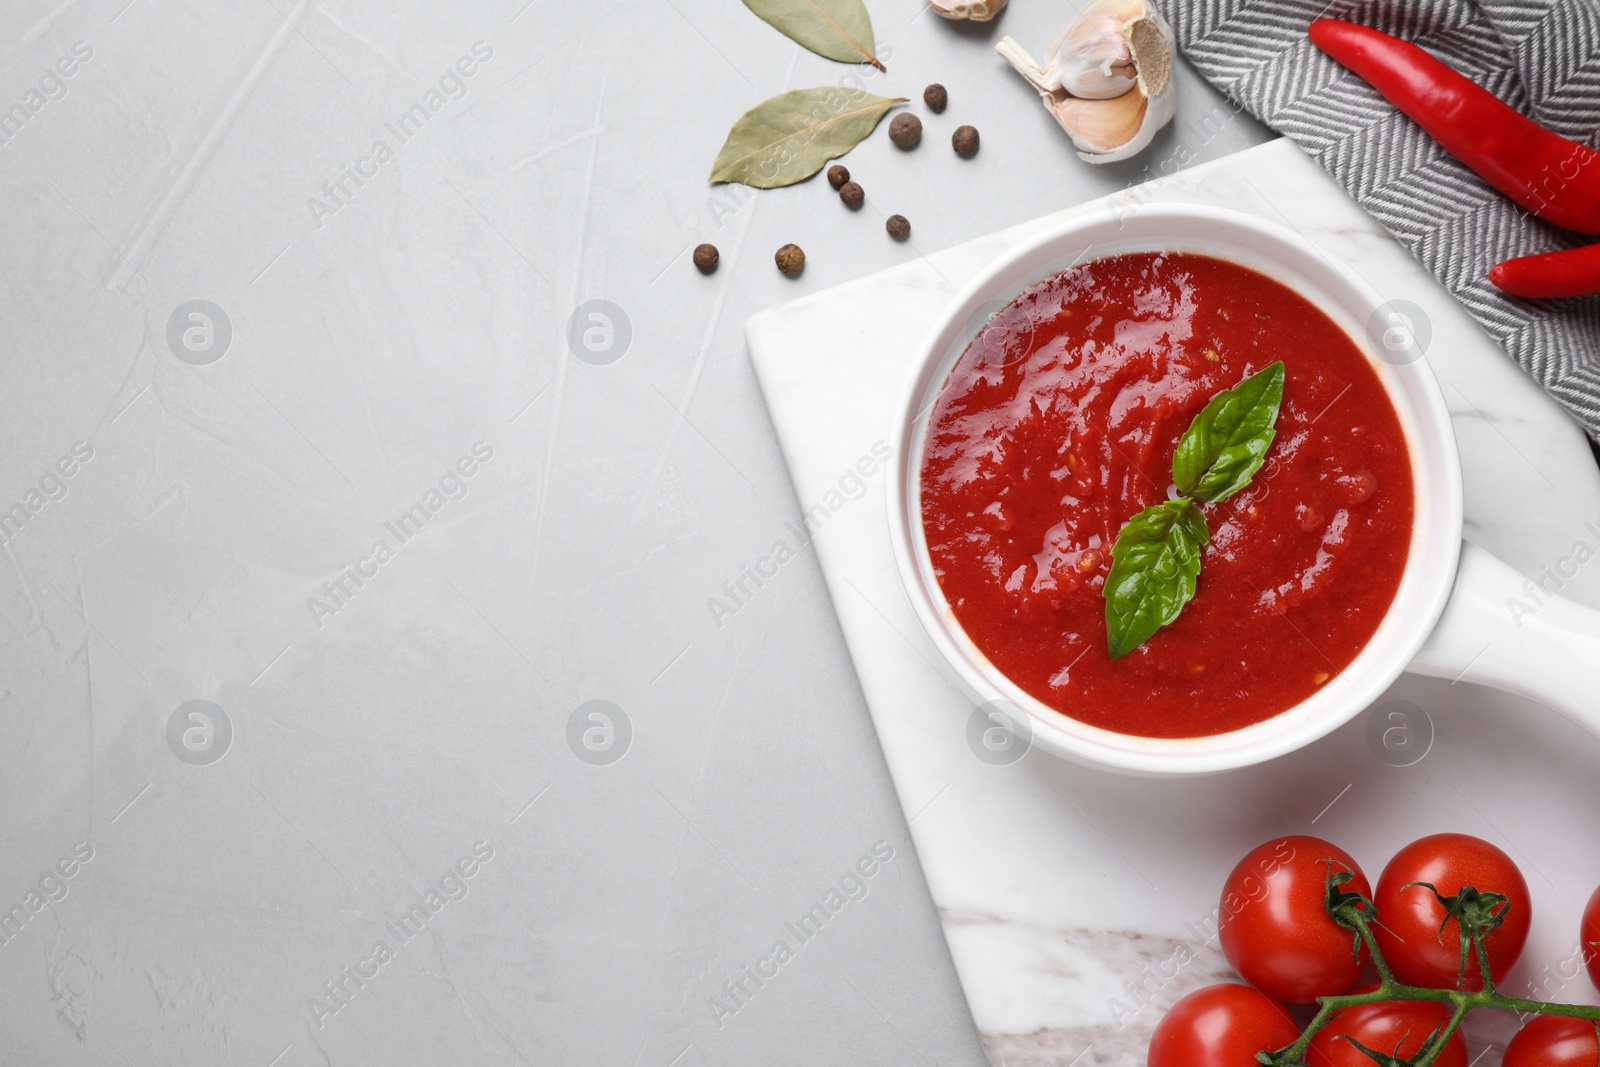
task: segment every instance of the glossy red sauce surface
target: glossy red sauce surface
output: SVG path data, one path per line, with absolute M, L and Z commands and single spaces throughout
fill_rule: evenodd
M 932 412 L 921 465 L 921 514 L 935 574 L 961 626 L 995 666 L 1030 694 L 1076 720 L 1119 732 L 1167 738 L 1208 736 L 1264 720 L 1299 703 L 1350 664 L 1376 630 L 1394 597 L 1407 561 L 1414 511 L 1412 469 L 1399 418 L 1367 357 L 1335 322 L 1294 291 L 1250 269 L 1197 254 L 1119 255 L 1080 266 L 1037 284 L 1000 312 L 957 362 Z M 1168 498 L 1173 451 L 1182 433 L 1211 397 L 1280 358 L 1287 368 L 1276 438 L 1252 485 L 1221 503 L 1203 505 L 1211 535 L 1195 594 L 1176 622 L 1118 661 L 1108 659 L 1102 592 L 1116 533 L 1141 508 Z

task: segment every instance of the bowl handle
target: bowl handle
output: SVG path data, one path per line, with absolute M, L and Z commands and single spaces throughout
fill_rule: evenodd
M 1520 695 L 1557 711 L 1600 736 L 1600 613 L 1555 594 L 1563 580 L 1548 567 L 1543 585 L 1528 579 L 1483 549 L 1469 542 L 1463 544 L 1455 589 L 1436 628 L 1408 669 L 1414 673 L 1476 683 Z

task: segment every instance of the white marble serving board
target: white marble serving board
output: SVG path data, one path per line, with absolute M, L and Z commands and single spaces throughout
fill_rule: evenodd
M 1083 770 L 1035 749 L 1010 767 L 976 759 L 965 738 L 972 703 L 932 666 L 936 657 L 899 585 L 888 538 L 881 461 L 894 405 L 922 336 L 955 290 L 1031 230 L 1031 223 L 758 314 L 747 325 L 747 342 L 803 510 L 823 503 L 815 546 L 976 1023 L 996 1066 L 1144 1064 L 1147 1038 L 1165 1006 L 1187 991 L 1229 974 L 1207 926 L 1225 873 L 1246 850 L 1272 835 L 1299 832 L 1326 836 L 1350 850 L 1373 878 L 1400 844 L 1427 833 L 1456 829 L 1494 840 L 1521 862 L 1534 895 L 1535 932 L 1508 989 L 1557 973 L 1576 945 L 1580 907 L 1600 879 L 1600 840 L 1591 832 L 1600 803 L 1600 742 L 1541 707 L 1469 685 L 1405 676 L 1384 699 L 1412 701 L 1432 720 L 1434 738 L 1425 758 L 1406 768 L 1385 763 L 1366 739 L 1370 713 L 1303 752 L 1254 769 L 1193 781 L 1141 780 Z M 1226 205 L 1290 225 L 1365 276 L 1386 298 L 1420 304 L 1432 319 L 1431 361 L 1454 417 L 1465 471 L 1467 536 L 1532 576 L 1568 555 L 1578 540 L 1600 547 L 1600 474 L 1578 429 L 1393 240 L 1291 143 L 1280 140 L 1119 195 L 1127 199 Z M 1509 1023 L 1473 1020 L 1473 1054 L 1493 1045 L 1479 1067 L 1497 1064 Z M 1580 569 L 1564 592 L 1600 607 L 1600 562 Z M 1600 1002 L 1581 977 L 1555 995 Z M 1198 961 L 1173 968 L 1185 942 Z M 873 470 L 867 492 L 856 491 L 858 471 Z M 1130 993 L 1134 983 L 1149 990 L 1148 1005 Z

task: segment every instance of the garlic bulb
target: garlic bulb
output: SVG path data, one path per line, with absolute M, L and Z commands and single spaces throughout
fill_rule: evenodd
M 929 7 L 936 13 L 944 18 L 956 20 L 991 21 L 1005 8 L 1007 0 L 928 0 Z
M 1039 91 L 1046 107 L 1071 136 L 1083 159 L 1094 164 L 1130 158 L 1148 145 L 1159 129 L 1172 120 L 1176 111 L 1176 89 L 1172 76 L 1173 35 L 1170 27 L 1148 0 L 1092 0 L 1048 51 L 1043 67 L 1008 36 L 995 49 Z

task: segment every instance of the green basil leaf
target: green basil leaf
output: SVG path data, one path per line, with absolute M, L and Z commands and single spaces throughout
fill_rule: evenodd
M 869 15 L 862 0 L 743 0 L 746 6 L 765 21 L 812 52 L 840 62 L 871 63 L 880 70 L 885 69 L 876 56 L 874 37 Z
M 790 185 L 816 174 L 827 161 L 846 153 L 867 136 L 894 105 L 905 102 L 905 98 L 886 98 L 838 86 L 788 91 L 761 103 L 741 117 L 732 128 L 708 178 L 713 182 L 737 182 L 759 188 L 772 188 Z
M 1210 541 L 1204 515 L 1194 501 L 1186 498 L 1148 506 L 1123 525 L 1111 550 L 1113 564 L 1103 589 L 1110 659 L 1117 659 L 1143 644 L 1161 627 L 1172 623 L 1194 594 L 1201 565 L 1201 551 Z
M 1276 361 L 1236 386 L 1213 397 L 1180 439 L 1173 461 L 1173 478 L 1180 492 L 1208 502 L 1220 502 L 1245 487 L 1262 465 L 1275 436 L 1275 425 L 1281 402 L 1285 378 L 1284 363 Z

